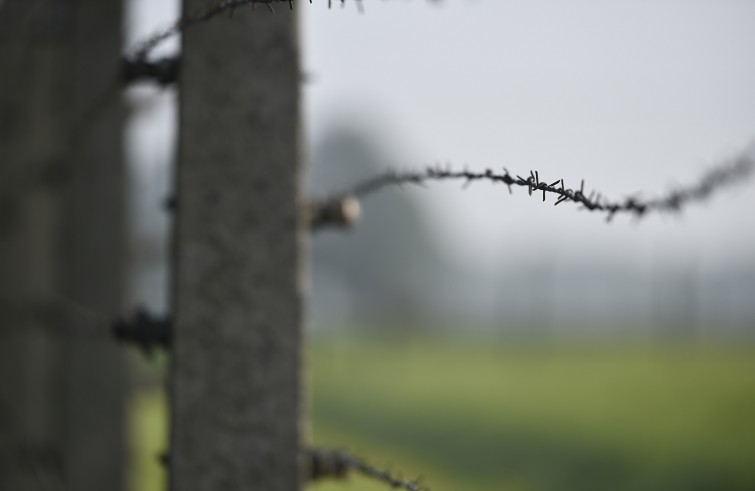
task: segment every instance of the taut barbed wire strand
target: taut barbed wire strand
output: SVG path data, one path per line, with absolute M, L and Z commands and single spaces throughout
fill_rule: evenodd
M 455 170 L 448 166 L 437 165 L 417 171 L 389 171 L 357 183 L 349 189 L 323 199 L 313 201 L 310 222 L 313 229 L 329 226 L 341 227 L 350 226 L 358 217 L 359 199 L 389 187 L 407 184 L 423 185 L 430 181 L 463 180 L 465 187 L 477 181 L 486 181 L 505 184 L 511 194 L 513 186 L 527 187 L 530 196 L 535 192 L 542 192 L 543 202 L 549 193 L 557 196 L 555 206 L 565 202 L 575 202 L 588 211 L 605 213 L 608 223 L 618 213 L 632 213 L 639 219 L 652 212 L 677 212 L 690 203 L 704 201 L 715 191 L 745 178 L 751 173 L 755 164 L 750 153 L 746 152 L 707 172 L 694 184 L 673 190 L 657 198 L 641 199 L 638 192 L 620 201 L 609 200 L 596 190 L 585 194 L 585 183 L 583 179 L 578 189 L 567 188 L 562 178 L 551 182 L 541 178 L 538 171 L 530 171 L 528 177 L 510 173 L 508 169 L 498 172 L 488 169 L 483 171 Z M 651 182 L 659 179 L 652 177 Z

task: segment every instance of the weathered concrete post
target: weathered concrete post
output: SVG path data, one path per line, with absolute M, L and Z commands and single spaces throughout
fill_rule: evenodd
M 295 13 L 280 7 L 273 15 L 265 9 L 236 11 L 233 17 L 223 16 L 184 32 L 180 104 L 174 278 L 174 337 L 172 366 L 170 483 L 173 491 L 241 490 L 288 491 L 299 490 L 301 305 L 299 273 L 302 230 L 299 209 L 299 76 Z M 207 0 L 184 0 L 184 13 L 207 9 Z
M 64 256 L 61 271 L 64 276 L 62 288 L 66 296 L 77 304 L 69 313 L 75 313 L 66 362 L 69 373 L 65 409 L 67 414 L 65 448 L 68 481 L 71 490 L 92 491 L 125 489 L 126 479 L 126 375 L 123 349 L 108 336 L 108 320 L 121 314 L 125 297 L 126 205 L 125 172 L 122 141 L 124 120 L 119 76 L 121 68 L 123 9 L 122 0 L 76 0 L 73 15 L 73 78 L 70 85 L 74 136 L 66 160 L 69 169 L 63 198 L 66 214 L 63 231 Z M 80 306 L 95 312 L 103 318 L 100 322 L 81 314 Z

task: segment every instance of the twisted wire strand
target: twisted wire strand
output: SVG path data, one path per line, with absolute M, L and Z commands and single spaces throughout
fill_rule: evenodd
M 505 184 L 511 194 L 513 186 L 526 187 L 530 196 L 535 192 L 542 192 L 543 202 L 549 193 L 557 197 L 555 206 L 565 202 L 574 202 L 589 211 L 605 213 L 608 223 L 619 213 L 630 213 L 639 218 L 654 212 L 678 212 L 690 203 L 704 201 L 720 189 L 743 180 L 751 174 L 755 163 L 751 155 L 743 154 L 703 174 L 697 182 L 689 186 L 677 188 L 657 198 L 645 199 L 638 198 L 639 192 L 622 200 L 610 200 L 597 191 L 585 192 L 585 180 L 581 181 L 580 187 L 576 189 L 566 187 L 564 180 L 560 179 L 550 182 L 541 178 L 538 171 L 531 171 L 527 177 L 511 173 L 505 167 L 501 173 L 488 168 L 483 171 L 455 170 L 448 166 L 437 165 L 417 171 L 389 171 L 357 183 L 347 190 L 335 194 L 321 201 L 326 206 L 342 202 L 347 199 L 360 198 L 380 191 L 388 187 L 406 184 L 423 185 L 431 181 L 463 180 L 465 187 L 477 181 L 486 181 Z
M 341 450 L 336 450 L 320 448 L 308 448 L 309 476 L 312 481 L 324 478 L 332 478 L 343 479 L 352 471 L 384 483 L 395 489 L 402 489 L 408 491 L 429 491 L 429 488 L 423 485 L 421 476 L 413 480 L 406 480 L 398 474 L 374 466 L 359 458 Z

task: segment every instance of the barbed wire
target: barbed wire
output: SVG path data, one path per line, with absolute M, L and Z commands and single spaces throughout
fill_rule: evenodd
M 255 7 L 260 4 L 265 5 L 271 12 L 275 11 L 275 4 L 285 4 L 293 11 L 295 0 L 216 0 L 206 9 L 197 13 L 185 15 L 171 25 L 157 32 L 137 45 L 132 56 L 126 56 L 126 60 L 139 61 L 145 61 L 152 50 L 166 40 L 182 32 L 186 29 L 205 22 L 217 16 L 227 12 L 232 15 L 237 8 L 248 6 Z M 357 7 L 362 10 L 362 0 L 355 0 Z M 333 0 L 328 0 L 328 8 L 332 8 Z M 344 6 L 347 0 L 336 0 Z M 313 0 L 308 0 L 311 5 Z
M 620 201 L 610 200 L 597 191 L 585 192 L 585 183 L 583 179 L 578 189 L 567 188 L 563 179 L 551 181 L 541 178 L 538 171 L 530 171 L 528 178 L 511 172 L 505 168 L 500 173 L 488 168 L 483 171 L 455 170 L 449 166 L 438 165 L 417 171 L 389 171 L 357 183 L 347 190 L 336 193 L 327 198 L 314 201 L 313 209 L 321 211 L 310 218 L 312 228 L 316 229 L 329 226 L 342 227 L 350 226 L 355 220 L 355 214 L 337 213 L 338 210 L 352 210 L 359 207 L 358 199 L 390 187 L 411 184 L 423 186 L 430 181 L 464 180 L 464 188 L 477 181 L 486 181 L 505 184 L 511 194 L 513 186 L 526 187 L 530 196 L 535 192 L 541 192 L 544 202 L 549 193 L 557 196 L 554 206 L 566 202 L 574 202 L 589 211 L 605 213 L 607 223 L 620 213 L 632 213 L 639 219 L 652 212 L 679 212 L 688 204 L 705 200 L 721 188 L 741 180 L 750 175 L 755 164 L 751 155 L 744 153 L 703 174 L 695 184 L 675 189 L 657 198 L 645 199 L 640 198 L 640 193 L 635 193 Z M 651 181 L 658 180 L 652 176 Z
M 308 448 L 306 461 L 310 464 L 307 474 L 312 481 L 324 478 L 330 478 L 343 479 L 347 477 L 350 471 L 356 472 L 362 475 L 384 483 L 395 489 L 403 489 L 407 491 L 429 491 L 429 488 L 424 485 L 422 475 L 413 480 L 406 480 L 399 475 L 374 466 L 361 459 L 343 451 L 321 448 Z
M 424 485 L 422 475 L 410 481 L 402 478 L 400 474 L 395 474 L 390 471 L 379 468 L 368 463 L 364 460 L 344 451 L 318 447 L 306 447 L 300 451 L 303 478 L 308 482 L 312 482 L 323 479 L 334 479 L 339 480 L 346 479 L 352 471 L 384 483 L 395 489 L 403 489 L 407 491 L 430 491 L 430 488 Z M 158 457 L 159 462 L 166 468 L 170 468 L 172 459 L 170 452 L 163 452 Z

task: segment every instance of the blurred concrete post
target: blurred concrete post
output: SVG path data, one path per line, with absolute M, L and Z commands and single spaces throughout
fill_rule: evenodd
M 0 10 L 0 490 L 67 489 L 81 491 L 121 490 L 124 482 L 124 389 L 122 368 L 103 319 L 118 310 L 122 287 L 121 262 L 123 215 L 120 145 L 121 119 L 118 111 L 105 111 L 89 136 L 73 149 L 72 141 L 76 119 L 116 76 L 120 60 L 121 0 L 5 0 Z M 103 314 L 103 318 L 82 315 L 76 303 Z
M 125 488 L 126 382 L 123 348 L 108 336 L 108 319 L 114 319 L 121 311 L 125 297 L 125 173 L 122 143 L 124 118 L 119 77 L 121 68 L 123 9 L 122 0 L 76 0 L 73 16 L 73 78 L 70 86 L 74 132 L 67 164 L 70 169 L 65 190 L 66 215 L 62 232 L 65 250 L 62 270 L 66 295 L 78 305 L 95 312 L 102 318 L 98 321 L 74 309 L 73 334 L 70 338 L 67 366 L 69 373 L 67 391 L 66 471 L 70 490 L 82 491 L 120 490 Z
M 65 342 L 60 333 L 62 319 L 44 305 L 59 286 L 56 268 L 59 251 L 55 230 L 60 226 L 59 199 L 55 183 L 44 179 L 44 170 L 63 146 L 63 130 L 69 124 L 64 92 L 71 74 L 69 36 L 45 28 L 35 34 L 33 26 L 44 25 L 50 18 L 43 13 L 64 12 L 61 1 L 55 0 L 6 0 L 0 11 L 0 490 L 32 491 L 45 487 L 62 486 L 64 475 L 63 455 L 64 425 L 62 410 L 66 377 L 63 371 L 65 364 Z
M 299 490 L 301 305 L 299 272 L 302 231 L 299 209 L 299 73 L 295 15 L 286 8 L 277 8 L 273 15 L 266 9 L 241 9 L 232 17 L 223 15 L 184 33 L 180 102 L 174 278 L 174 338 L 172 365 L 170 482 L 172 491 L 243 490 L 288 491 Z M 184 12 L 196 12 L 208 7 L 207 0 L 184 0 Z

